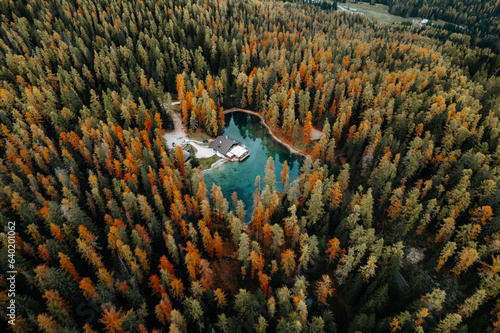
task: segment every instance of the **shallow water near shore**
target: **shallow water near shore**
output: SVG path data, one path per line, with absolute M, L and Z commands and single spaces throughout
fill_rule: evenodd
M 253 193 L 255 189 L 254 183 L 257 176 L 260 175 L 262 182 L 261 186 L 264 186 L 263 180 L 265 167 L 268 157 L 274 158 L 274 164 L 278 191 L 282 191 L 282 186 L 280 174 L 282 170 L 284 161 L 288 161 L 290 181 L 296 180 L 299 174 L 299 170 L 303 157 L 292 153 L 285 147 L 275 140 L 261 122 L 259 117 L 246 113 L 236 111 L 225 115 L 225 129 L 224 134 L 236 139 L 246 146 L 249 151 L 250 156 L 241 162 L 227 162 L 216 168 L 208 171 L 204 174 L 205 181 L 208 192 L 211 193 L 212 184 L 220 186 L 224 196 L 228 201 L 231 208 L 234 212 L 234 208 L 231 197 L 233 192 L 237 193 L 238 199 L 244 201 L 246 212 L 246 224 L 250 221 L 253 210 Z

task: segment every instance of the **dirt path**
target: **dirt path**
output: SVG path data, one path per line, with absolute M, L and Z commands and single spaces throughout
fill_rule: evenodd
M 172 112 L 172 116 L 174 124 L 174 130 L 169 132 L 164 133 L 164 137 L 167 142 L 169 148 L 172 147 L 172 143 L 175 143 L 176 146 L 181 144 L 181 147 L 183 143 L 182 141 L 183 139 L 187 139 L 187 134 L 185 133 L 180 115 L 178 113 Z
M 224 114 L 233 112 L 238 111 L 248 113 L 257 116 L 261 119 L 261 123 L 268 129 L 270 135 L 277 141 L 287 148 L 293 153 L 306 157 L 309 156 L 309 155 L 295 148 L 278 137 L 277 137 L 268 124 L 267 125 L 259 112 L 238 108 L 233 108 L 224 111 Z M 321 132 L 316 129 L 313 129 L 313 133 L 312 138 L 314 140 L 316 136 L 317 138 L 321 137 Z M 318 137 L 318 133 L 319 131 L 319 135 Z
M 199 144 L 191 140 L 189 143 L 191 145 L 197 150 L 196 154 L 196 158 L 208 158 L 214 155 L 216 155 L 215 154 L 214 150 L 208 147 L 199 145 Z

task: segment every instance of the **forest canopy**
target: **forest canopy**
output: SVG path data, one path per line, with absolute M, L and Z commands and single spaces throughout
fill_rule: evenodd
M 370 0 L 371 3 L 379 3 L 387 5 L 390 13 L 404 17 L 421 17 L 434 20 L 440 20 L 444 21 L 444 27 L 453 32 L 461 32 L 472 37 L 472 41 L 473 45 L 489 48 L 499 53 L 500 49 L 500 7 L 498 2 L 490 0 L 463 0 L 459 1 L 455 0 Z
M 294 2 L 246 0 L 93 1 L 87 0 L 0 0 L 0 241 L 0 325 L 16 332 L 240 332 L 494 332 L 500 325 L 500 143 L 500 62 L 496 48 L 470 41 L 471 35 L 437 28 L 398 24 L 383 26 L 363 16 L 337 11 L 331 6 Z M 188 132 L 202 131 L 213 138 L 224 131 L 224 110 L 233 106 L 258 112 L 271 129 L 306 154 L 298 180 L 290 179 L 286 163 L 280 175 L 274 175 L 273 161 L 268 159 L 264 178 L 256 180 L 253 207 L 245 207 L 237 197 L 225 198 L 219 186 L 206 187 L 201 169 L 185 159 L 181 148 L 167 147 L 163 134 L 172 129 L 174 112 L 178 112 Z M 430 1 L 424 15 L 448 15 L 451 22 L 475 27 L 484 40 L 498 33 L 498 6 L 484 0 L 457 17 L 455 3 Z M 9 252 L 8 221 L 16 224 L 16 326 L 7 323 Z M 388 5 L 402 12 L 415 10 L 396 0 Z M 309 140 L 312 127 L 323 131 L 318 141 Z M 245 209 L 254 211 L 249 225 L 244 223 Z M 283 183 L 283 192 L 277 192 L 277 182 Z M 233 200 L 236 211 L 229 209 L 229 200 Z

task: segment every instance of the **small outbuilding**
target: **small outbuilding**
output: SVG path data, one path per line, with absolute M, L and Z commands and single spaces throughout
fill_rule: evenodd
M 182 149 L 183 154 L 185 162 L 186 162 L 191 158 L 191 154 L 188 150 Z

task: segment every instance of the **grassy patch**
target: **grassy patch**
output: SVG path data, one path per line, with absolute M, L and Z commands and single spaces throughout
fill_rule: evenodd
M 369 11 L 381 14 L 386 14 L 393 15 L 388 12 L 388 8 L 390 8 L 386 5 L 380 4 L 371 5 L 370 3 L 366 2 L 360 2 L 356 3 L 352 2 L 347 2 L 345 3 L 339 3 L 339 5 L 346 7 L 352 8 L 365 11 Z
M 205 133 L 200 130 L 198 130 L 193 133 L 190 133 L 189 136 L 190 139 L 194 139 L 193 140 L 202 142 L 204 140 L 209 140 L 210 138 L 210 136 L 209 136 Z
M 201 144 L 200 141 L 196 142 L 196 144 L 200 145 L 198 146 L 209 147 L 210 145 L 210 143 L 202 143 L 201 141 Z
M 337 4 L 346 8 L 355 9 L 362 13 L 369 18 L 374 20 L 380 24 L 391 24 L 399 22 L 408 21 L 412 20 L 390 14 L 388 11 L 388 6 L 380 4 L 371 5 L 366 2 L 361 2 L 355 3 L 347 2 L 345 3 L 339 3 Z
M 422 21 L 423 17 L 410 17 L 406 18 L 394 15 L 389 12 L 389 8 L 387 5 L 379 4 L 372 5 L 368 2 L 360 2 L 356 3 L 347 1 L 349 2 L 343 3 L 338 2 L 338 5 L 345 8 L 354 9 L 358 10 L 359 13 L 362 13 L 369 18 L 373 19 L 378 23 L 387 25 L 395 23 L 405 22 Z M 442 25 L 448 22 L 440 20 L 429 20 L 429 24 Z
M 187 150 L 194 155 L 196 155 L 196 154 L 198 150 L 193 146 L 189 144 L 187 144 L 186 146 L 185 144 L 185 149 Z
M 221 158 L 216 155 L 213 155 L 213 156 L 203 159 L 198 159 L 200 167 L 204 170 L 209 169 L 212 165 L 214 163 L 220 159 Z

